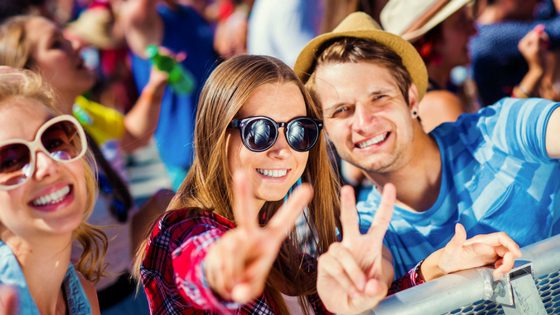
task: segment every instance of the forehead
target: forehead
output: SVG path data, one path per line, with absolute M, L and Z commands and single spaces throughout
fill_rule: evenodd
M 44 18 L 40 17 L 32 17 L 26 24 L 26 29 L 27 37 L 33 42 L 35 42 L 43 40 L 47 40 L 59 32 L 59 30 L 54 23 Z
M 351 101 L 378 91 L 387 91 L 400 93 L 396 80 L 388 69 L 382 66 L 376 64 L 365 62 L 360 62 L 356 63 L 329 63 L 320 65 L 317 69 L 315 75 L 315 89 L 322 103 L 328 102 L 345 101 Z
M 306 115 L 306 108 L 303 96 L 298 86 L 292 82 L 284 83 L 270 83 L 262 85 L 255 89 L 246 102 L 240 110 L 237 116 L 241 117 L 256 116 L 267 116 L 278 121 L 286 121 L 294 117 Z
M 36 132 L 45 121 L 49 118 L 50 114 L 46 107 L 40 102 L 36 100 L 28 98 L 9 98 L 0 102 L 0 141 L 3 141 L 16 138 L 19 139 L 30 140 L 34 139 Z

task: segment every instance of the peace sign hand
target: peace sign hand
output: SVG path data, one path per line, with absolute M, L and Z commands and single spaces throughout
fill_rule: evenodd
M 262 294 L 269 272 L 283 242 L 293 228 L 297 218 L 312 198 L 313 192 L 309 184 L 302 184 L 295 190 L 288 200 L 275 214 L 264 227 L 259 226 L 258 219 L 259 208 L 254 204 L 253 193 L 250 181 L 244 173 L 235 173 L 234 178 L 234 204 L 233 211 L 237 227 L 227 232 L 211 246 L 205 259 L 205 267 L 206 277 L 211 288 L 224 299 L 229 300 L 242 304 L 246 304 Z
M 319 257 L 317 290 L 322 301 L 329 311 L 336 313 L 360 313 L 375 307 L 386 295 L 390 284 L 393 278 L 393 269 L 391 259 L 384 257 L 383 239 L 391 218 L 396 197 L 395 187 L 391 184 L 387 184 L 384 188 L 381 203 L 370 228 L 366 234 L 361 236 L 358 225 L 358 220 L 353 189 L 347 185 L 341 189 L 341 220 L 343 232 L 343 237 L 341 242 L 331 244 L 328 251 Z

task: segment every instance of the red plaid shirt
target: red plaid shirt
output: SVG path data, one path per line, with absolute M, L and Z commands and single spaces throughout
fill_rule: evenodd
M 212 313 L 227 314 L 276 314 L 276 307 L 267 296 L 266 292 L 252 303 L 244 305 L 222 299 L 211 290 L 205 278 L 203 261 L 211 244 L 229 230 L 235 227 L 234 223 L 212 212 L 198 209 L 181 209 L 168 212 L 158 221 L 151 234 L 146 251 L 146 255 L 140 268 L 142 282 L 146 292 L 150 308 L 151 314 L 155 315 L 172 314 L 208 314 Z M 315 314 L 329 314 L 316 294 L 307 298 Z M 413 285 L 409 282 L 416 277 L 406 276 L 397 281 L 402 289 Z M 305 259 L 312 262 L 310 268 L 316 268 L 316 259 Z

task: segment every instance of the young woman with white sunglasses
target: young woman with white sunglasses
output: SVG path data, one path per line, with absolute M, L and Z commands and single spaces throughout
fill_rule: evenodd
M 87 147 L 84 131 L 72 116 L 59 114 L 54 105 L 54 99 L 50 90 L 36 74 L 4 67 L 0 71 L 0 284 L 14 287 L 17 292 L 20 314 L 100 314 L 94 286 L 90 281 L 96 281 L 102 274 L 102 264 L 108 240 L 101 231 L 85 222 L 93 209 L 96 187 L 94 174 L 86 159 Z M 70 261 L 73 240 L 79 241 L 85 250 L 74 267 Z

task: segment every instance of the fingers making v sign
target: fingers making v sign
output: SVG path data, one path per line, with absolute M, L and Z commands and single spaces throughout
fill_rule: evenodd
M 312 198 L 313 192 L 309 184 L 302 184 L 292 193 L 288 200 L 274 215 L 265 226 L 259 226 L 258 219 L 260 208 L 255 205 L 251 184 L 244 173 L 235 173 L 234 178 L 234 199 L 233 212 L 237 227 L 225 233 L 216 243 L 212 245 L 205 259 L 205 271 L 210 287 L 224 299 L 231 300 L 241 304 L 248 303 L 262 294 L 267 277 L 282 243 L 294 227 L 295 221 Z
M 383 239 L 390 222 L 396 197 L 395 187 L 391 184 L 387 184 L 384 188 L 381 204 L 377 211 L 370 228 L 366 234 L 361 234 L 359 230 L 357 213 L 353 189 L 347 185 L 341 189 L 341 210 L 342 238 L 341 242 L 333 243 L 327 252 L 319 257 L 317 290 L 322 301 L 329 311 L 337 313 L 359 313 L 375 307 L 386 295 L 393 276 L 393 268 L 390 260 L 384 252 Z

